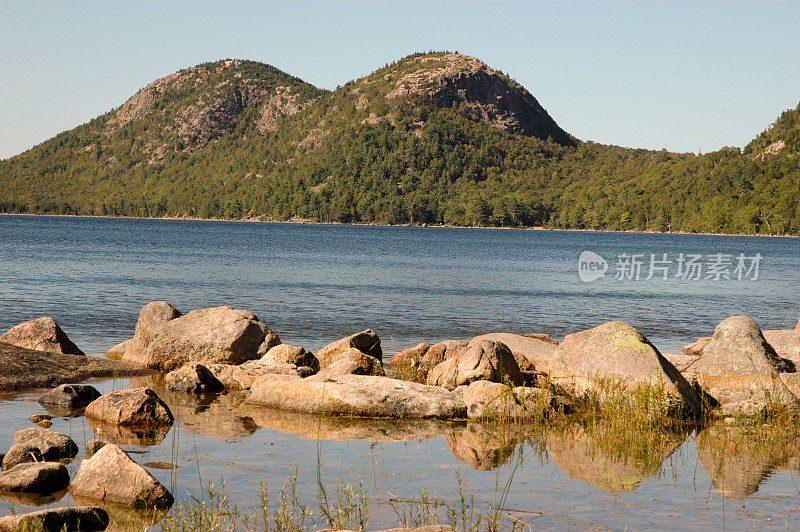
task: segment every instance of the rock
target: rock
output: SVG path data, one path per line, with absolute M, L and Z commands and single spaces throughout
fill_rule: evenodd
M 553 397 L 549 391 L 540 388 L 518 387 L 510 387 L 503 384 L 481 380 L 471 383 L 464 392 L 463 397 L 469 419 L 541 419 L 549 414 Z
M 710 341 L 711 341 L 712 337 L 702 337 L 697 340 L 681 348 L 681 351 L 686 355 L 701 356 Z
M 258 352 L 262 345 L 274 345 L 280 342 L 276 335 L 251 312 L 224 306 L 196 310 L 182 316 L 171 304 L 164 302 L 153 302 L 145 306 L 140 313 L 134 337 L 126 347 L 123 359 L 147 367 L 172 370 L 188 362 L 198 362 L 205 365 L 218 363 L 239 364 L 259 357 Z
M 2 466 L 4 470 L 10 469 L 19 464 L 35 462 L 43 462 L 45 461 L 40 450 L 36 447 L 30 445 L 20 444 L 18 445 L 13 445 L 3 457 Z
M 35 427 L 18 431 L 15 435 L 14 443 L 9 450 L 3 461 L 3 469 L 8 469 L 19 463 L 39 460 L 56 461 L 74 458 L 78 451 L 78 447 L 72 439 L 65 434 L 41 428 Z M 38 456 L 34 450 L 39 451 Z
M 52 420 L 53 416 L 48 415 L 44 414 L 38 414 L 29 417 L 30 421 L 37 424 L 42 421 L 47 420 Z
M 86 445 L 86 452 L 88 456 L 92 456 L 104 446 L 108 443 L 99 439 L 91 439 Z
M 764 337 L 779 357 L 784 358 L 793 362 L 796 368 L 800 366 L 800 331 L 792 330 L 763 330 Z
M 389 360 L 389 364 L 400 371 L 407 372 L 409 368 L 418 367 L 422 358 L 431 346 L 426 343 L 419 343 L 418 345 L 400 351 L 394 355 Z
M 225 389 L 229 391 L 240 390 L 249 390 L 253 382 L 260 377 L 277 374 L 296 376 L 300 375 L 299 368 L 293 365 L 288 364 L 269 366 L 258 361 L 249 361 L 240 365 L 220 364 L 213 364 L 206 366 L 218 380 L 224 385 Z
M 37 423 L 40 427 L 48 429 L 52 427 L 52 422 L 49 420 L 42 420 Z
M 88 356 L 79 356 L 31 350 L 0 342 L 0 390 L 8 391 L 29 388 L 42 388 L 55 386 L 59 384 L 77 382 L 93 377 L 118 377 L 143 374 L 145 372 L 142 368 L 126 363 Z
M 308 350 L 300 346 L 285 344 L 279 344 L 269 349 L 257 362 L 271 366 L 287 364 L 292 364 L 298 367 L 305 366 L 318 370 L 319 364 L 315 356 Z
M 285 410 L 322 414 L 370 417 L 432 418 L 444 419 L 465 417 L 466 411 L 464 403 L 451 393 L 441 388 L 376 376 L 344 375 L 328 378 L 316 375 L 303 379 L 298 377 L 280 376 L 262 377 L 254 383 L 246 402 Z
M 168 490 L 162 485 L 140 465 L 135 462 L 117 445 L 108 443 L 90 458 L 83 460 L 69 488 L 73 495 L 98 501 L 106 501 L 129 505 L 134 508 L 161 509 L 170 507 L 174 501 Z
M 664 353 L 663 356 L 685 377 L 688 381 L 696 380 L 696 375 L 692 369 L 693 365 L 700 359 L 700 356 L 688 354 L 682 354 Z
M 482 339 L 503 343 L 510 349 L 520 369 L 526 371 L 536 371 L 548 374 L 558 345 L 559 344 L 548 335 L 523 335 L 499 332 L 476 336 L 473 340 Z
M 337 359 L 319 371 L 318 375 L 325 377 L 350 374 L 361 375 L 370 375 L 385 376 L 381 362 L 373 357 L 365 354 L 360 350 L 353 348 L 350 348 L 337 354 Z
M 574 393 L 580 394 L 592 389 L 603 394 L 609 382 L 622 386 L 625 391 L 631 391 L 640 385 L 662 387 L 670 408 L 679 409 L 689 416 L 699 415 L 702 409 L 700 398 L 695 390 L 674 366 L 640 333 L 630 325 L 622 322 L 608 322 L 595 328 L 568 335 L 558 347 L 549 377 L 555 383 Z
M 169 426 L 173 424 L 174 418 L 168 407 L 156 394 L 153 390 L 147 387 L 121 390 L 104 395 L 92 402 L 85 410 L 85 417 L 110 424 L 126 426 Z
M 90 385 L 70 384 L 63 384 L 48 392 L 40 398 L 38 402 L 45 406 L 52 406 L 70 409 L 74 409 L 85 408 L 90 403 L 101 396 L 100 392 Z
M 478 380 L 486 380 L 496 382 L 508 382 L 514 385 L 524 385 L 525 379 L 521 372 L 511 351 L 503 343 L 477 338 L 471 341 L 464 350 L 434 367 L 428 374 L 427 381 L 428 385 L 441 386 L 451 390 L 460 385 L 468 384 Z
M 697 381 L 704 391 L 716 400 L 720 405 L 724 414 L 752 414 L 771 405 L 791 405 L 797 400 L 781 380 L 779 376 L 780 372 L 794 372 L 794 363 L 777 356 L 774 349 L 767 343 L 760 329 L 753 320 L 745 316 L 731 316 L 722 321 L 716 328 L 713 336 L 700 360 L 694 364 L 693 369 L 697 376 Z
M 13 532 L 23 530 L 34 530 L 44 532 L 80 531 L 85 532 L 104 531 L 109 523 L 109 516 L 104 509 L 97 507 L 63 507 L 61 508 L 52 508 L 24 514 L 6 516 L 0 519 L 0 532 Z
M 313 375 L 317 373 L 317 372 L 318 371 L 311 367 L 307 366 L 298 366 L 296 369 L 297 373 L 300 377 L 305 378 Z
M 367 330 L 354 334 L 336 341 L 322 348 L 316 355 L 320 368 L 323 369 L 334 362 L 343 353 L 347 352 L 350 348 L 354 348 L 382 362 L 381 341 L 375 332 L 371 329 Z
M 65 489 L 70 483 L 69 473 L 66 467 L 62 464 L 51 462 L 30 462 L 18 464 L 9 469 L 4 469 L 0 474 L 0 490 L 5 491 L 40 493 L 51 493 Z
M 194 362 L 186 364 L 180 368 L 171 372 L 166 375 L 166 382 L 170 391 L 198 394 L 207 393 L 222 393 L 225 389 L 224 385 L 215 377 L 213 373 L 204 366 L 198 363 Z
M 420 370 L 427 372 L 434 367 L 444 361 L 454 357 L 467 348 L 469 342 L 461 340 L 446 340 L 432 345 L 426 352 L 420 360 Z
M 106 351 L 105 356 L 109 359 L 118 360 L 122 359 L 128 347 L 132 341 L 132 339 L 129 339 L 118 344 Z
M 76 355 L 85 355 L 67 336 L 54 320 L 50 317 L 41 317 L 36 319 L 22 323 L 14 327 L 0 337 L 0 342 L 4 342 L 18 347 L 50 353 Z

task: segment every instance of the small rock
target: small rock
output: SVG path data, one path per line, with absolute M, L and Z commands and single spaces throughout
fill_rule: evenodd
M 712 337 L 702 337 L 697 340 L 681 348 L 681 351 L 686 355 L 698 356 L 702 356 L 705 349 L 708 345 L 712 339 Z
M 358 375 L 374 375 L 383 376 L 384 374 L 381 362 L 375 358 L 366 354 L 359 350 L 354 348 L 349 348 L 337 354 L 337 358 L 317 373 L 322 377 L 328 377 L 351 374 Z
M 74 384 L 62 384 L 41 397 L 38 402 L 44 406 L 52 406 L 73 409 L 85 408 L 90 403 L 101 396 L 100 392 L 92 386 L 88 385 Z
M 301 378 L 305 378 L 313 375 L 317 372 L 314 368 L 307 366 L 298 366 L 297 369 L 297 373 Z
M 63 507 L 49 509 L 23 514 L 6 516 L 0 519 L 0 532 L 10 531 L 33 530 L 44 532 L 80 531 L 85 532 L 105 531 L 109 523 L 109 516 L 104 509 L 97 507 Z
M 37 424 L 44 420 L 52 420 L 53 416 L 44 414 L 38 414 L 29 417 L 29 420 L 34 423 Z
M 514 385 L 522 385 L 526 381 L 521 373 L 514 356 L 505 344 L 483 339 L 479 337 L 470 342 L 465 350 L 461 351 L 454 357 L 446 360 L 432 369 L 428 374 L 427 381 L 428 385 L 442 386 L 450 390 L 454 389 L 458 386 L 467 384 L 479 380 L 485 380 L 495 382 L 509 382 Z
M 8 491 L 38 493 L 44 494 L 64 490 L 70 483 L 69 473 L 66 467 L 62 464 L 51 462 L 30 462 L 28 463 L 20 463 L 9 469 L 4 469 L 0 474 L 0 491 Z
M 92 402 L 86 409 L 85 413 L 86 417 L 109 424 L 128 426 L 169 426 L 173 424 L 174 418 L 169 408 L 157 395 L 153 390 L 147 387 L 115 391 L 104 395 Z
M 382 361 L 381 341 L 377 334 L 372 329 L 368 329 L 346 337 L 327 345 L 317 352 L 316 357 L 319 363 L 319 367 L 322 369 L 332 364 L 342 354 L 346 352 L 351 348 L 355 348 L 365 354 L 371 356 L 379 361 Z
M 174 500 L 168 490 L 162 485 L 140 465 L 133 461 L 118 445 L 106 444 L 90 458 L 83 460 L 69 488 L 72 494 L 90 499 L 129 505 L 136 508 L 161 509 L 170 507 Z
M 88 456 L 92 456 L 104 446 L 107 445 L 105 441 L 98 439 L 91 439 L 86 445 L 86 451 Z
M 204 366 L 196 362 L 192 362 L 185 365 L 178 369 L 171 372 L 166 375 L 167 388 L 171 391 L 197 394 L 210 393 L 220 393 L 224 391 L 225 387 L 214 375 L 211 371 Z
M 22 323 L 14 327 L 0 337 L 0 341 L 12 345 L 38 351 L 61 354 L 85 355 L 67 336 L 54 320 L 50 317 L 42 317 Z
M 49 420 L 45 420 L 42 420 L 37 423 L 40 427 L 48 429 L 51 427 L 52 427 L 52 422 Z
M 15 436 L 14 443 L 6 455 L 3 462 L 3 468 L 7 469 L 18 463 L 41 460 L 50 461 L 56 461 L 73 458 L 78 453 L 78 448 L 74 441 L 67 435 L 46 429 L 34 427 L 18 431 Z M 34 449 L 39 451 L 38 455 Z
M 308 350 L 300 346 L 285 344 L 279 344 L 269 349 L 258 361 L 259 362 L 268 365 L 293 364 L 298 367 L 303 366 L 314 368 L 318 370 L 319 366 L 317 358 Z
M 258 378 L 266 375 L 279 374 L 299 376 L 298 368 L 291 364 L 285 364 L 273 366 L 269 366 L 258 361 L 249 361 L 240 365 L 222 364 L 210 364 L 207 367 L 212 373 L 223 385 L 225 389 L 229 391 L 236 390 L 249 390 L 253 382 Z

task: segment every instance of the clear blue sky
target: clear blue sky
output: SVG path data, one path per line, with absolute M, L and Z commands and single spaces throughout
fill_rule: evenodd
M 474 55 L 517 79 L 533 94 L 563 128 L 582 139 L 626 146 L 683 151 L 710 151 L 723 146 L 742 146 L 786 109 L 800 102 L 800 1 L 695 1 L 403 2 L 161 2 L 0 0 L 0 158 L 6 158 L 122 104 L 137 90 L 157 78 L 200 62 L 230 57 L 264 61 L 320 87 L 331 89 L 414 51 L 448 49 Z

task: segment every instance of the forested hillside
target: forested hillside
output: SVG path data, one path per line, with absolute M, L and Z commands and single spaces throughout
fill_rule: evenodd
M 352 223 L 487 225 L 632 230 L 800 234 L 800 170 L 797 156 L 800 151 L 799 108 L 788 111 L 743 150 L 728 148 L 700 156 L 614 147 L 578 140 L 561 129 L 534 97 L 514 80 L 471 57 L 450 53 L 415 54 L 328 93 L 267 65 L 246 61 L 221 61 L 183 70 L 145 87 L 119 108 L 1 163 L 0 211 L 8 212 L 220 218 L 302 219 Z

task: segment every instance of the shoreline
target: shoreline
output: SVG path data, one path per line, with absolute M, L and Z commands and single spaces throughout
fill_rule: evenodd
M 793 239 L 800 238 L 800 235 L 789 235 L 763 234 L 695 232 L 673 231 L 664 232 L 643 230 L 614 230 L 567 228 L 552 228 L 540 226 L 524 227 L 484 226 L 461 226 L 446 224 L 394 224 L 362 223 L 323 222 L 300 218 L 296 218 L 288 220 L 279 220 L 255 218 L 233 219 L 165 216 L 161 217 L 116 216 L 98 215 L 89 215 L 21 213 L 0 213 L 0 216 L 20 216 L 39 217 L 72 218 L 139 220 L 218 222 L 229 223 L 255 223 L 301 225 L 340 226 L 379 227 L 400 227 L 426 229 L 459 229 L 535 231 L 606 233 L 660 235 L 712 236 L 735 237 L 788 238 Z

